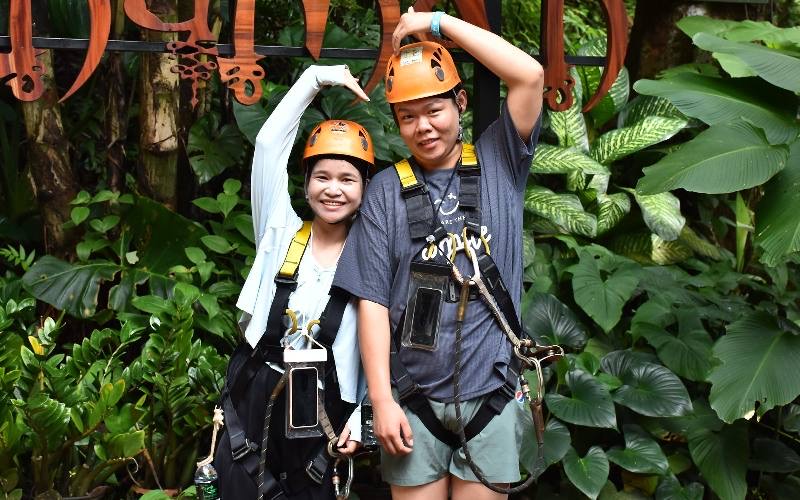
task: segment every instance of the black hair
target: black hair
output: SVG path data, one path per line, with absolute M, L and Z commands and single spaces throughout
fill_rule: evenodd
M 448 99 L 452 100 L 458 109 L 460 113 L 461 111 L 458 105 L 457 100 L 457 96 L 462 89 L 463 91 L 463 84 L 464 83 L 460 82 L 450 90 L 429 97 L 433 98 Z M 396 124 L 399 124 L 396 113 L 395 108 L 396 103 L 390 105 L 393 117 Z
M 324 154 L 320 155 L 315 155 L 304 160 L 305 164 L 305 186 L 307 187 L 314 168 L 319 161 L 323 159 L 328 159 L 343 160 L 353 165 L 360 173 L 363 185 L 366 185 L 371 171 L 373 167 L 370 163 L 359 158 L 342 154 Z

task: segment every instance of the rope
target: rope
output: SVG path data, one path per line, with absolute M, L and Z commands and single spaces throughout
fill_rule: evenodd
M 514 487 L 502 488 L 488 481 L 485 476 L 473 460 L 469 451 L 465 434 L 465 426 L 462 415 L 460 395 L 461 391 L 460 385 L 462 329 L 466 306 L 469 298 L 469 281 L 465 281 L 461 289 L 461 295 L 456 318 L 455 347 L 454 376 L 453 375 L 455 411 L 458 422 L 458 434 L 466 460 L 470 468 L 483 485 L 495 492 L 507 495 L 519 492 L 527 488 L 535 481 L 536 477 L 533 473 L 522 483 Z M 543 463 L 543 445 L 539 442 L 537 464 L 541 459 Z
M 541 363 L 536 354 L 543 352 L 545 360 L 553 359 L 563 355 L 563 350 L 558 346 L 550 346 L 538 347 L 529 339 L 521 340 L 515 335 L 495 300 L 481 279 L 476 253 L 470 249 L 466 243 L 466 229 L 464 232 L 465 252 L 471 259 L 475 275 L 467 280 L 452 261 L 452 270 L 454 278 L 462 285 L 456 316 L 454 372 L 453 379 L 455 411 L 458 422 L 458 434 L 467 463 L 472 471 L 483 485 L 495 492 L 507 495 L 519 492 L 529 487 L 536 479 L 535 472 L 544 470 L 543 441 L 544 427 L 541 409 L 544 388 Z M 517 486 L 502 488 L 488 481 L 471 456 L 467 443 L 461 407 L 461 397 L 460 376 L 462 360 L 461 348 L 463 324 L 469 300 L 469 288 L 476 284 L 480 293 L 493 313 L 514 349 L 514 353 L 521 360 L 520 375 L 520 382 L 525 398 L 529 402 L 537 438 L 537 458 L 532 472 L 526 480 Z M 521 375 L 525 370 L 535 366 L 537 375 L 537 391 L 536 398 L 531 398 L 527 380 Z M 534 354 L 526 357 L 522 350 L 534 348 Z
M 259 500 L 263 500 L 266 493 L 264 486 L 264 482 L 266 467 L 266 460 L 269 435 L 269 428 L 273 406 L 278 396 L 286 384 L 288 377 L 288 370 L 281 377 L 272 392 L 268 401 L 266 408 L 263 430 L 261 451 L 259 463 L 259 469 L 257 482 L 258 484 Z
M 218 431 L 224 424 L 224 413 L 222 409 L 218 407 L 215 407 L 212 422 L 213 422 L 213 426 L 210 452 L 207 458 L 197 463 L 198 468 L 212 463 L 216 447 L 216 442 Z

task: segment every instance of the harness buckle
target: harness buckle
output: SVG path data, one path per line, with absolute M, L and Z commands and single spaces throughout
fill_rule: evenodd
M 395 381 L 395 387 L 398 392 L 398 400 L 401 402 L 405 402 L 409 398 L 414 395 L 420 392 L 420 386 L 413 382 L 408 374 Z M 404 379 L 408 379 L 407 383 Z
M 416 196 L 424 195 L 428 193 L 428 189 L 426 184 L 417 182 L 417 183 L 412 185 L 408 187 L 401 187 L 401 194 L 405 200 L 406 199 Z
M 297 287 L 297 282 L 294 276 L 288 278 L 280 275 L 275 275 L 274 282 L 278 285 L 284 285 L 289 287 L 293 290 Z
M 309 478 L 318 484 L 321 484 L 324 476 L 325 470 L 319 470 L 314 459 L 309 461 L 305 468 L 305 471 Z
M 244 443 L 236 449 L 232 449 L 232 457 L 235 462 L 247 456 L 250 452 L 254 452 L 258 450 L 258 445 L 250 441 L 245 436 Z
M 516 394 L 516 387 L 507 381 L 507 382 L 497 389 L 500 394 L 504 396 L 509 400 L 515 398 Z M 516 376 L 512 380 L 516 381 Z

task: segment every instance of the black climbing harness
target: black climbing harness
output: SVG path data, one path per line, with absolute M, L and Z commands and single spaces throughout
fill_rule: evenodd
M 267 465 L 267 447 L 273 408 L 290 379 L 290 369 L 278 374 L 275 367 L 284 366 L 284 347 L 281 342 L 286 329 L 283 322 L 285 316 L 294 322 L 290 330 L 297 330 L 296 318 L 288 306 L 290 296 L 296 290 L 298 268 L 310 237 L 311 223 L 306 221 L 293 238 L 282 266 L 275 278 L 276 293 L 271 306 L 265 332 L 253 350 L 245 342 L 237 348 L 231 358 L 221 400 L 224 413 L 224 434 L 214 458 L 214 464 L 220 476 L 223 495 L 235 498 L 279 499 L 300 493 L 312 484 L 321 484 L 331 469 L 331 458 L 338 462 L 346 459 L 335 449 L 336 439 L 355 406 L 341 401 L 331 347 L 338 332 L 345 308 L 351 296 L 338 289 L 332 290 L 327 304 L 319 320 L 312 321 L 306 328 L 309 336 L 313 327 L 319 328 L 314 341 L 326 352 L 325 357 L 333 362 L 327 363 L 319 377 L 326 389 L 322 397 L 317 397 L 317 426 L 327 439 L 314 448 L 307 458 L 297 457 L 300 461 L 295 469 L 274 477 Z M 259 406 L 264 409 L 263 420 L 256 422 L 252 414 L 260 414 Z M 269 396 L 266 406 L 258 396 L 266 392 Z M 226 472 L 230 476 L 228 481 L 224 481 Z
M 474 147 L 463 143 L 461 160 L 455 169 L 460 181 L 459 204 L 465 217 L 462 239 L 464 250 L 473 267 L 473 276 L 465 277 L 455 264 L 455 237 L 447 233 L 436 216 L 426 185 L 418 181 L 409 162 L 404 160 L 394 165 L 401 184 L 401 194 L 405 202 L 411 240 L 424 240 L 425 244 L 419 255 L 426 251 L 429 259 L 437 254 L 437 245 L 445 238 L 451 238 L 450 255 L 438 263 L 415 258 L 411 266 L 412 277 L 407 305 L 399 326 L 391 344 L 390 363 L 392 382 L 398 392 L 398 400 L 416 414 L 432 435 L 452 448 L 463 448 L 469 466 L 482 483 L 493 491 L 505 494 L 515 493 L 529 486 L 537 477 L 533 473 L 520 485 L 510 488 L 500 488 L 489 482 L 471 458 L 467 442 L 483 430 L 492 419 L 501 413 L 509 401 L 514 398 L 518 381 L 531 411 L 535 426 L 539 455 L 533 472 L 544 470 L 543 445 L 544 427 L 542 409 L 544 388 L 542 364 L 560 358 L 564 353 L 560 346 L 539 346 L 524 333 L 509 292 L 490 254 L 490 248 L 481 228 L 480 195 L 480 169 Z M 460 286 L 456 313 L 454 383 L 454 403 L 459 426 L 457 434 L 447 430 L 435 415 L 420 386 L 415 383 L 400 360 L 397 336 L 401 336 L 402 347 L 418 347 L 408 339 L 428 340 L 417 344 L 436 346 L 436 340 L 428 332 L 438 332 L 438 317 L 435 330 L 429 326 L 435 323 L 429 318 L 424 321 L 417 320 L 418 304 L 434 295 L 427 290 L 441 290 L 443 274 L 448 278 L 451 302 L 455 285 Z M 469 301 L 479 297 L 486 303 L 514 350 L 514 356 L 508 367 L 505 383 L 489 395 L 469 422 L 464 424 L 461 413 L 460 386 L 462 327 Z M 528 381 L 523 375 L 526 370 L 535 370 L 537 383 L 535 395 L 531 396 Z M 484 252 L 479 257 L 467 239 L 470 233 L 481 242 Z M 428 275 L 423 281 L 413 279 L 414 273 L 423 274 L 427 271 Z M 414 332 L 417 326 L 430 327 L 425 332 Z M 429 305 L 426 311 L 431 318 L 435 308 Z M 425 279 L 436 285 L 425 288 Z M 416 289 L 426 290 L 422 296 Z

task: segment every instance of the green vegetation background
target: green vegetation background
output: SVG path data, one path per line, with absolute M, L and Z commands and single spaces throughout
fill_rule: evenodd
M 518 498 L 685 499 L 800 498 L 800 316 L 798 282 L 800 239 L 800 130 L 800 30 L 758 21 L 727 21 L 695 16 L 679 21 L 674 33 L 694 45 L 694 61 L 635 82 L 624 69 L 608 96 L 589 114 L 580 110 L 599 84 L 600 68 L 575 68 L 575 105 L 565 112 L 546 112 L 525 201 L 525 289 L 522 322 L 540 340 L 565 346 L 569 356 L 546 371 L 546 463 L 537 484 Z M 62 105 L 46 104 L 60 113 L 70 177 L 76 192 L 62 208 L 64 239 L 56 241 L 38 207 L 48 195 L 35 174 L 37 138 L 26 131 L 26 109 L 4 90 L 0 108 L 0 498 L 136 498 L 195 497 L 191 484 L 196 462 L 209 452 L 211 413 L 222 386 L 226 361 L 237 341 L 235 300 L 255 255 L 247 185 L 254 135 L 286 90 L 311 59 L 266 58 L 267 81 L 261 103 L 247 108 L 232 101 L 216 77 L 200 89 L 198 109 L 189 108 L 185 85 L 178 124 L 180 151 L 164 164 L 179 179 L 172 199 L 155 201 L 142 186 L 143 147 L 139 137 L 144 106 L 136 81 L 149 77 L 140 55 L 127 52 L 119 57 L 125 101 L 121 143 L 109 141 L 111 71 L 98 71 L 82 90 Z M 312 124 L 329 116 L 363 122 L 375 139 L 377 157 L 386 164 L 406 154 L 378 87 L 370 103 L 352 107 L 350 95 L 337 89 L 325 92 L 303 118 L 301 143 Z M 334 0 L 331 9 L 325 47 L 378 46 L 379 29 L 373 4 L 354 0 Z M 258 1 L 256 44 L 303 45 L 302 13 L 299 3 Z M 597 6 L 567 1 L 566 40 L 570 53 L 603 55 L 605 26 Z M 526 51 L 538 52 L 538 2 L 503 1 L 504 35 Z M 88 15 L 82 0 L 46 1 L 48 35 L 80 37 L 88 33 Z M 382 489 L 372 458 L 360 459 L 354 497 L 377 498 Z M 55 81 L 61 94 L 77 72 L 82 54 L 56 52 Z M 216 1 L 210 16 L 224 38 L 231 28 L 229 1 Z M 531 435 L 520 466 L 528 474 L 537 452 Z M 372 61 L 346 60 L 355 75 L 370 70 Z M 787 2 L 785 23 L 800 19 L 798 5 Z M 294 174 L 290 188 L 301 212 L 300 180 Z M 130 23 L 114 27 L 121 36 L 138 37 Z M 7 0 L 0 2 L 0 31 L 7 27 Z M 115 165 L 113 150 L 122 144 L 124 162 Z M 473 69 L 465 64 L 461 73 L 469 80 Z M 638 6 L 628 1 L 632 21 Z

